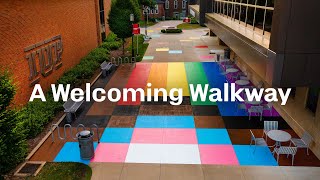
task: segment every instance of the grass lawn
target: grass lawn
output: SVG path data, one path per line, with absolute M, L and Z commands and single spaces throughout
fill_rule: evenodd
M 92 171 L 90 167 L 84 164 L 80 163 L 46 163 L 45 165 L 40 172 L 36 177 L 29 177 L 26 179 L 33 180 L 41 180 L 45 179 L 54 180 L 64 179 L 69 180 L 87 180 L 91 179 Z
M 187 23 L 184 23 L 180 24 L 176 27 L 184 30 L 187 30 L 200 28 L 203 27 L 198 24 L 191 24 Z
M 138 55 L 139 55 L 136 61 L 138 62 L 141 61 L 148 47 L 149 43 L 144 43 L 144 40 L 143 35 L 138 35 Z M 134 41 L 134 52 L 136 55 L 137 51 L 137 37 L 135 34 Z M 130 44 L 128 48 L 126 49 L 131 52 L 132 47 L 132 43 L 130 39 Z

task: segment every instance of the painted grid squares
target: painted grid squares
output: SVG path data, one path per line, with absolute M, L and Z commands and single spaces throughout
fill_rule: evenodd
M 198 143 L 201 144 L 231 144 L 231 141 L 229 137 L 228 133 L 226 129 L 197 129 L 197 133 Z
M 255 152 L 254 149 L 255 148 L 254 146 L 246 145 L 234 145 L 234 149 L 240 164 L 240 165 L 245 166 L 278 166 L 278 164 L 270 151 L 268 147 L 265 147 L 257 146 Z
M 137 118 L 135 127 L 138 128 L 195 128 L 195 125 L 193 116 L 138 116 Z
M 236 155 L 232 145 L 199 145 L 199 148 L 201 159 L 202 164 L 207 164 L 226 165 L 239 165 L 239 163 Z
M 129 146 L 129 144 L 123 143 L 124 144 L 110 143 L 100 143 L 96 149 L 95 153 L 95 157 L 90 161 L 93 162 L 124 162 L 126 157 Z
M 100 142 L 109 143 L 130 143 L 133 131 L 133 128 L 106 128 L 104 131 L 100 140 Z
M 80 158 L 80 154 L 79 143 L 77 142 L 66 142 L 56 157 L 55 156 L 54 162 L 77 162 L 87 164 L 91 163 L 90 162 L 90 160 L 84 160 Z M 94 148 L 98 147 L 97 146 L 97 143 L 94 143 Z
M 137 144 L 131 143 L 129 147 L 128 153 L 126 158 L 126 162 L 131 163 L 152 163 L 175 164 L 201 164 L 200 156 L 199 152 L 198 145 L 179 144 L 180 145 L 174 144 Z

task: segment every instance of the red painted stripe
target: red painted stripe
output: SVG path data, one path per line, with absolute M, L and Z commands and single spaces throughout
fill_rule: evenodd
M 137 63 L 136 66 L 132 72 L 125 87 L 127 88 L 131 88 L 135 89 L 140 88 L 144 89 L 146 86 L 150 71 L 152 63 Z M 132 102 L 131 93 L 129 93 L 127 97 L 128 97 L 128 101 L 126 102 L 123 101 L 123 96 L 121 99 L 117 104 L 120 105 L 139 105 L 141 104 L 140 99 L 140 94 L 137 94 L 137 100 L 136 102 Z

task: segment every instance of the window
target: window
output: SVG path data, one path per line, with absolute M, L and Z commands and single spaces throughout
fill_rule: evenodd
M 154 12 L 154 14 L 158 14 L 159 12 L 158 5 L 155 5 Z
M 169 0 L 166 0 L 165 3 L 165 8 L 168 9 L 169 9 Z
M 214 0 L 214 10 L 213 12 L 221 15 L 229 19 L 230 17 L 234 21 L 241 22 L 253 29 L 257 28 L 262 30 L 263 35 L 267 32 L 271 32 L 272 19 L 274 8 L 274 0 Z
M 182 9 L 186 9 L 187 3 L 187 2 L 188 1 L 184 0 L 182 2 Z
M 177 9 L 178 7 L 178 0 L 174 0 L 174 9 Z
M 104 6 L 104 0 L 99 0 L 99 7 L 100 23 L 100 28 L 102 41 L 106 38 L 105 29 L 105 21 Z
M 307 99 L 306 106 L 311 112 L 316 113 L 318 101 L 319 98 L 320 88 L 310 87 L 312 88 L 309 88 L 308 96 Z

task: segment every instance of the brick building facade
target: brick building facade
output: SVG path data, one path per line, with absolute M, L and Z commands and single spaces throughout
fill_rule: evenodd
M 48 0 L 44 1 L 28 0 L 21 1 L 15 0 L 9 1 L 0 1 L 0 70 L 7 70 L 12 74 L 17 91 L 14 103 L 17 105 L 26 103 L 29 99 L 35 83 L 41 84 L 42 88 L 46 90 L 67 70 L 78 64 L 81 58 L 100 44 L 102 40 L 103 32 L 109 32 L 106 22 L 101 22 L 100 15 L 103 14 L 106 18 L 110 8 L 111 0 Z M 103 6 L 103 8 L 98 7 Z
M 184 17 L 188 16 L 188 11 L 189 13 L 188 7 L 190 0 L 156 0 L 157 2 L 157 4 L 155 8 L 147 11 L 149 13 L 149 17 L 152 18 L 156 18 L 161 19 L 165 17 L 166 18 L 171 18 L 180 19 Z M 142 10 L 142 14 L 146 14 L 145 13 L 145 11 Z M 144 15 L 143 15 L 142 19 L 144 19 Z M 141 8 L 144 9 L 144 7 Z

